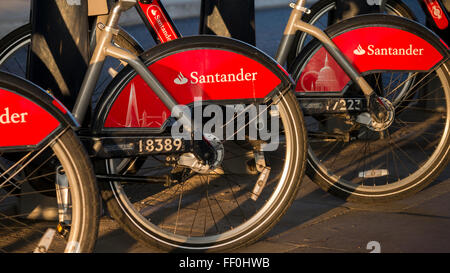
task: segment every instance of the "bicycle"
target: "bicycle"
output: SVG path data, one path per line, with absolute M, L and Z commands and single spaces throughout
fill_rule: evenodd
M 70 113 L 60 102 L 35 85 L 12 75 L 0 72 L 0 130 L 1 134 L 0 145 L 0 252 L 33 252 L 37 253 L 60 252 L 93 252 L 98 231 L 99 213 L 98 191 L 91 163 L 81 143 L 74 132 L 80 127 Z M 38 184 L 37 181 L 47 181 L 46 185 Z
M 326 33 L 357 69 L 376 89 L 376 93 L 391 101 L 392 123 L 388 127 L 374 128 L 363 122 L 361 114 L 355 114 L 363 103 L 358 101 L 354 88 L 344 67 L 338 65 L 332 57 L 329 49 L 316 40 L 306 46 L 288 69 L 297 84 L 296 92 L 305 115 L 312 117 L 307 125 L 309 140 L 309 149 L 307 175 L 323 189 L 348 201 L 369 202 L 388 201 L 406 197 L 424 188 L 436 178 L 446 167 L 448 163 L 449 142 L 445 132 L 448 125 L 446 110 L 448 106 L 446 91 L 433 88 L 433 82 L 438 76 L 445 82 L 449 71 L 436 72 L 437 67 L 412 67 L 416 65 L 411 58 L 416 53 L 406 49 L 413 44 L 395 50 L 393 44 L 398 43 L 398 37 L 390 36 L 390 45 L 386 40 L 383 46 L 378 46 L 381 42 L 375 40 L 377 35 L 386 37 L 390 34 L 368 33 L 347 30 L 367 24 L 367 30 L 380 30 L 379 26 L 371 28 L 364 20 L 371 20 L 373 25 L 386 25 L 382 20 L 389 18 L 401 29 L 411 21 L 397 17 L 387 17 L 383 15 L 367 15 L 358 17 L 327 28 Z M 293 28 L 284 30 L 291 36 L 285 36 L 279 48 L 295 48 L 295 31 L 302 30 L 302 25 L 297 23 L 297 30 Z M 443 63 L 447 62 L 448 47 L 442 39 L 435 35 L 436 40 L 443 46 Z M 283 63 L 286 59 L 286 52 L 278 50 L 277 61 Z M 435 119 L 425 120 L 431 117 L 429 113 L 435 113 Z M 424 36 L 428 30 L 421 27 Z M 399 59 L 398 63 L 391 63 L 395 58 Z M 398 34 L 401 38 L 403 33 L 399 30 Z M 428 126 L 418 126 L 429 122 Z M 416 116 L 421 112 L 424 116 Z M 292 15 L 290 20 L 296 20 Z
M 448 160 L 448 110 L 448 49 L 439 39 L 422 26 L 407 20 L 385 16 L 364 16 L 340 23 L 327 30 L 331 40 L 323 32 L 300 21 L 302 12 L 307 11 L 303 7 L 304 1 L 298 1 L 293 7 L 291 17 L 287 26 L 286 37 L 280 44 L 288 49 L 297 29 L 307 32 L 320 39 L 328 51 L 327 55 L 319 42 L 312 44 L 297 59 L 291 74 L 297 81 L 297 98 L 301 104 L 307 121 L 316 125 L 307 124 L 310 143 L 308 150 L 308 173 L 315 182 L 327 179 L 320 186 L 352 200 L 377 201 L 403 197 L 421 189 L 444 169 Z M 102 185 L 109 209 L 124 229 L 144 243 L 158 244 L 169 249 L 173 247 L 188 250 L 221 250 L 211 246 L 197 246 L 192 242 L 186 245 L 162 238 L 152 221 L 140 215 L 146 208 L 132 197 L 141 190 L 122 187 L 119 177 L 109 175 L 109 179 L 117 182 Z M 371 72 L 371 67 L 362 67 L 363 76 L 353 66 L 359 70 L 364 63 L 363 52 L 369 52 L 366 35 L 359 35 L 348 41 L 360 42 L 362 46 L 343 43 L 344 38 L 359 32 L 368 33 L 375 26 L 382 30 L 376 33 L 381 37 L 388 34 L 406 38 L 402 41 L 423 42 L 423 52 L 428 52 L 427 59 L 415 62 L 418 66 L 410 67 L 408 60 L 415 60 L 416 55 L 408 56 L 396 63 L 397 67 L 386 67 L 387 62 L 381 63 L 377 70 Z M 135 93 L 140 80 L 133 81 L 133 70 L 128 66 L 119 73 L 107 89 L 107 95 L 99 103 L 93 121 L 94 132 L 105 132 L 104 124 L 114 124 L 114 119 L 108 119 L 106 114 L 112 111 L 119 117 L 124 111 L 119 107 L 113 111 L 114 98 L 126 104 L 131 101 L 130 96 L 133 84 Z M 395 164 L 390 165 L 394 157 L 401 165 L 408 157 L 405 146 L 411 143 L 416 149 L 418 135 L 408 134 L 408 127 L 398 131 L 398 124 L 425 124 L 425 117 L 430 127 L 421 128 L 426 134 L 428 130 L 441 132 L 433 141 L 440 145 L 421 149 L 425 157 L 423 167 L 411 166 L 413 176 L 407 170 L 400 174 Z M 337 160 L 340 154 L 335 152 L 331 161 L 354 167 L 348 177 L 333 175 L 331 167 L 317 157 L 330 155 L 333 150 L 322 146 L 324 142 L 342 146 L 366 142 L 357 152 L 376 151 L 368 145 L 373 142 L 378 146 L 386 146 L 389 153 L 373 156 L 361 153 L 366 160 L 351 161 Z M 410 110 L 422 102 L 427 102 L 425 111 L 435 114 L 434 119 L 430 119 L 430 114 L 417 117 L 413 116 L 413 120 L 397 120 L 399 115 L 410 116 Z M 344 86 L 324 81 L 317 83 L 319 72 L 336 70 Z M 117 169 L 134 174 L 138 173 L 144 163 L 137 159 Z M 198 74 L 180 73 L 168 82 L 180 83 L 199 80 Z M 383 84 L 392 90 L 388 97 L 378 100 L 367 82 L 375 83 L 376 93 L 381 94 L 379 86 Z M 430 92 L 441 96 L 416 98 L 415 94 L 426 90 L 433 83 L 443 88 Z M 363 180 L 385 184 L 391 180 L 393 185 L 358 185 Z M 145 122 L 153 122 L 153 127 L 158 128 L 162 122 L 160 114 L 158 118 L 149 119 Z M 141 56 L 146 59 L 158 49 L 164 49 L 164 43 Z M 248 158 L 250 162 L 256 162 L 263 157 L 257 152 Z M 154 6 L 161 6 L 158 0 L 150 4 L 138 3 L 148 9 Z M 319 86 L 321 90 L 301 90 L 302 82 L 309 88 Z M 406 76 L 399 73 L 399 66 L 405 63 Z M 165 45 L 177 48 L 179 43 L 176 39 Z M 247 166 L 246 172 L 252 171 L 262 174 L 256 170 L 257 164 L 253 166 Z M 167 15 L 163 16 L 164 10 L 160 9 L 159 17 L 167 23 Z M 409 46 L 400 45 L 396 50 L 406 52 Z M 381 71 L 391 75 L 381 77 L 376 73 Z M 330 86 L 337 86 L 337 90 L 325 90 Z M 389 145 L 383 142 L 383 138 L 391 139 Z M 106 173 L 97 178 L 108 180 Z M 383 117 L 372 116 L 377 110 Z M 165 34 L 160 28 L 156 28 L 156 33 Z M 128 122 L 122 115 L 122 126 Z M 367 165 L 372 157 L 374 167 Z M 320 66 L 316 70 L 311 63 L 316 63 Z M 122 182 L 135 179 L 127 176 Z M 317 153 L 322 148 L 329 153 Z M 401 95 L 395 94 L 401 88 Z M 427 150 L 433 156 L 428 158 Z M 128 124 L 134 123 L 130 117 Z M 337 171 L 345 171 L 345 166 Z M 305 76 L 304 71 L 312 72 Z M 189 41 L 194 38 L 182 38 Z M 380 158 L 387 160 L 380 163 Z M 347 59 L 357 62 L 349 63 Z M 424 75 L 418 72 L 427 71 Z M 210 39 L 206 37 L 194 39 Z M 151 12 L 143 13 L 150 16 Z M 335 43 L 340 47 L 333 47 Z M 328 122 L 332 118 L 334 123 Z M 135 118 L 136 125 L 139 119 Z
M 91 127 L 79 130 L 78 135 L 86 147 L 96 167 L 96 176 L 112 216 L 126 213 L 126 219 L 114 218 L 132 223 L 125 230 L 144 232 L 146 239 L 164 247 L 189 251 L 224 250 L 251 243 L 268 231 L 280 219 L 294 199 L 304 173 L 306 153 L 306 132 L 301 111 L 292 91 L 293 84 L 287 74 L 272 59 L 256 49 L 238 41 L 219 37 L 193 37 L 183 38 L 155 47 L 139 57 L 115 45 L 113 41 L 118 31 L 117 25 L 120 14 L 136 5 L 137 1 L 119 0 L 114 5 L 105 23 L 97 23 L 97 43 L 72 113 L 80 125 L 84 122 L 105 58 L 109 56 L 128 63 L 105 91 L 97 105 Z M 201 128 L 212 120 L 195 119 L 198 109 L 203 114 L 225 112 L 222 126 L 215 125 L 215 131 L 224 128 L 224 138 L 196 129 L 198 120 Z M 248 173 L 241 161 L 254 158 L 254 154 L 258 154 L 258 166 Z M 119 213 L 110 206 L 111 197 L 117 202 Z M 188 81 L 186 77 L 197 76 L 197 81 Z M 192 110 L 178 106 L 181 105 L 192 105 Z M 267 138 L 261 134 L 270 127 Z M 235 92 L 219 92 L 230 89 Z

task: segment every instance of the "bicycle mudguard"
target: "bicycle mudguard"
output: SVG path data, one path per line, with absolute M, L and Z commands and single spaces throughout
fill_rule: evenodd
M 181 38 L 155 47 L 143 54 L 142 59 L 148 60 L 146 64 L 150 70 L 180 105 L 189 105 L 196 101 L 212 104 L 238 103 L 247 102 L 252 103 L 263 102 L 270 98 L 272 94 L 285 91 L 293 86 L 292 80 L 289 76 L 271 57 L 251 46 L 237 40 L 221 37 L 204 35 L 200 36 Z M 93 122 L 96 133 L 114 130 L 118 128 L 150 128 L 158 131 L 162 130 L 171 113 L 150 88 L 130 67 L 126 67 L 114 80 L 103 96 L 98 104 Z M 113 86 L 121 86 L 112 90 Z
M 368 72 L 380 70 L 403 71 L 428 71 L 449 57 L 449 51 L 447 45 L 438 37 L 423 26 L 408 19 L 393 16 L 377 14 L 378 15 L 364 15 L 349 19 L 328 28 L 326 32 L 337 46 L 362 75 Z M 293 66 L 300 70 L 292 73 L 299 76 L 295 90 L 297 95 L 302 95 L 326 93 L 332 93 L 341 94 L 351 80 L 347 75 L 319 42 L 315 41 L 308 45 L 297 59 Z M 432 44 L 419 37 L 431 37 Z
M 47 143 L 47 140 L 69 126 L 73 128 L 77 128 L 78 124 L 67 109 L 55 98 L 40 88 L 30 82 L 7 73 L 0 72 L 0 151 L 11 150 L 28 150 L 36 148 Z

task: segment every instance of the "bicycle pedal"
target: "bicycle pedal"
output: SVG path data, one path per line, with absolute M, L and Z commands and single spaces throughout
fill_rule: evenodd
M 34 249 L 33 253 L 47 253 L 50 246 L 54 238 L 56 231 L 55 229 L 50 228 L 46 230 L 46 231 L 39 242 L 37 247 Z
M 255 159 L 251 159 L 245 162 L 247 163 L 245 164 L 246 168 L 246 172 L 249 174 L 254 175 L 258 174 L 258 172 L 256 168 L 256 164 Z
M 254 152 L 256 169 L 258 172 L 262 172 L 266 166 L 266 160 L 265 162 L 264 152 L 260 151 L 256 151 Z
M 65 237 L 69 234 L 70 230 L 70 226 L 64 223 L 60 223 L 62 222 L 58 223 L 57 228 L 56 226 L 56 230 L 61 236 Z
M 255 185 L 251 194 L 251 199 L 255 201 L 256 201 L 264 188 L 268 179 L 271 169 L 270 167 L 265 167 L 259 176 L 257 181 Z
M 371 169 L 373 170 L 362 171 L 364 172 L 359 172 L 359 175 L 357 175 L 361 178 L 375 178 L 389 175 L 389 171 L 386 169 Z

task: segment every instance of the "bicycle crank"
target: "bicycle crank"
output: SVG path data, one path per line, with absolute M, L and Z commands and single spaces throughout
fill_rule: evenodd
M 357 116 L 356 121 L 357 122 L 364 125 L 368 128 L 373 131 L 383 131 L 390 127 L 394 121 L 395 115 L 395 109 L 392 103 L 388 99 L 381 97 L 377 97 L 375 102 L 372 98 L 370 105 L 373 105 L 369 108 L 372 113 L 364 112 Z M 376 111 L 372 111 L 374 108 L 379 109 Z M 377 104 L 377 107 L 373 106 Z
M 194 153 L 188 153 L 182 154 L 179 158 L 177 162 L 179 166 L 187 167 L 198 173 L 204 174 L 211 173 L 215 173 L 219 174 L 223 173 L 219 167 L 223 161 L 224 155 L 224 148 L 219 138 L 211 134 L 204 134 L 204 140 L 198 142 L 197 145 L 194 145 Z

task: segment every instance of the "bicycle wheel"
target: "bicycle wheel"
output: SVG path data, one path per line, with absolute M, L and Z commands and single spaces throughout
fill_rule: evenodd
M 31 24 L 26 24 L 14 30 L 0 40 L 0 71 L 8 72 L 23 78 L 26 78 L 27 72 L 27 59 L 31 44 L 31 36 L 32 28 Z M 114 43 L 118 46 L 126 49 L 136 55 L 140 55 L 144 51 L 141 45 L 130 35 L 124 29 L 120 28 L 118 33 L 114 39 Z M 113 76 L 122 68 L 124 63 L 112 60 L 108 60 L 105 66 L 105 73 L 102 73 L 97 85 L 96 90 L 101 90 L 107 86 Z M 96 93 L 96 98 L 99 96 Z
M 102 195 L 112 215 L 128 233 L 143 243 L 168 250 L 183 251 L 223 251 L 249 244 L 261 237 L 277 223 L 293 201 L 303 176 L 306 153 L 305 134 L 301 111 L 289 87 L 285 92 L 277 92 L 276 99 L 263 102 L 235 100 L 236 103 L 248 106 L 270 106 L 271 125 L 280 124 L 280 129 L 273 132 L 281 135 L 275 149 L 254 155 L 267 140 L 247 138 L 251 122 L 233 128 L 229 133 L 233 136 L 243 129 L 247 133 L 243 139 L 227 138 L 220 141 L 212 136 L 209 140 L 223 156 L 215 163 L 216 169 L 205 170 L 181 164 L 180 158 L 187 159 L 188 153 L 174 154 L 168 153 L 109 160 L 106 167 L 112 173 L 122 175 L 131 174 L 139 178 L 149 178 L 148 182 L 118 181 L 101 183 Z M 230 39 L 203 36 L 184 38 L 158 46 L 142 56 L 155 75 L 164 77 L 163 85 L 176 84 L 180 90 L 175 89 L 173 95 L 180 96 L 188 92 L 182 88 L 194 87 L 195 74 L 188 74 L 173 67 L 183 63 L 180 68 L 195 70 L 194 64 L 203 68 L 214 67 L 214 73 L 220 73 L 219 58 L 232 67 L 239 63 L 238 69 L 247 70 L 246 61 L 234 61 L 236 52 L 255 59 L 254 49 Z M 145 120 L 149 126 L 153 124 L 151 109 L 145 110 L 140 109 L 149 103 L 143 104 L 138 92 L 149 93 L 142 86 L 138 86 L 139 78 L 133 70 L 129 69 L 115 79 L 111 86 L 111 91 L 100 104 L 97 127 L 107 133 L 114 134 L 104 128 L 109 119 L 104 116 L 112 116 L 116 102 L 111 102 L 111 98 L 119 100 L 122 93 L 126 102 L 135 102 L 129 109 L 139 109 L 138 117 L 147 110 L 147 118 L 135 120 L 136 124 Z M 278 71 L 277 65 L 261 54 L 262 63 Z M 156 128 L 157 136 L 170 136 L 170 130 L 162 129 Z M 197 60 L 187 63 L 177 61 L 185 54 L 194 54 L 183 60 Z M 197 55 L 204 52 L 210 58 L 205 62 Z M 231 106 L 230 100 L 226 100 L 220 107 Z M 159 183 L 150 183 L 157 178 L 165 178 Z M 123 117 L 125 123 L 132 120 L 131 116 Z M 156 99 L 152 106 L 157 109 L 159 104 Z M 238 118 L 234 116 L 226 124 L 230 124 Z M 137 84 L 128 94 L 131 83 Z M 286 74 L 277 75 L 287 80 Z M 117 119 L 111 118 L 113 122 L 122 123 Z M 172 122 L 160 122 L 168 126 Z M 261 190 L 254 190 L 260 184 Z M 154 150 L 150 145 L 145 147 Z
M 47 253 L 58 252 L 93 252 L 97 235 L 99 211 L 98 194 L 91 164 L 80 142 L 70 127 L 65 128 L 60 126 L 44 142 L 35 148 L 22 150 L 15 147 L 12 151 L 8 140 L 23 139 L 23 136 L 9 135 L 2 138 L 0 150 L 0 252 L 43 252 Z M 7 95 L 12 93 L 5 90 L 3 83 L 5 76 L 1 74 L 1 87 L 2 105 L 9 105 L 5 111 L 21 108 L 5 103 Z M 28 124 L 33 122 L 34 109 L 26 108 L 28 112 L 22 117 Z M 22 85 L 16 82 L 14 88 L 7 89 L 18 90 Z M 54 186 L 58 178 L 68 183 L 58 183 L 58 187 Z M 66 197 L 66 201 L 58 201 L 58 197 Z M 44 92 L 35 87 L 32 92 Z M 41 125 L 42 130 L 47 126 Z M 60 194 L 55 193 L 57 189 Z
M 329 28 L 327 32 L 363 74 L 368 81 L 374 83 L 374 90 L 384 99 L 390 110 L 390 121 L 382 126 L 377 126 L 361 121 L 365 114 L 364 98 L 352 82 L 345 83 L 332 92 L 325 93 L 323 76 L 318 75 L 322 82 L 305 80 L 308 76 L 306 66 L 320 51 L 327 56 L 323 48 L 317 42 L 307 46 L 296 63 L 292 75 L 298 82 L 297 89 L 300 101 L 311 101 L 316 94 L 333 101 L 327 108 L 335 111 L 316 113 L 305 111 L 309 142 L 307 175 L 323 189 L 344 198 L 349 201 L 374 202 L 403 198 L 422 189 L 437 177 L 447 165 L 449 158 L 449 122 L 450 98 L 448 50 L 439 38 L 420 25 L 395 16 L 368 16 L 344 21 Z M 371 49 L 384 47 L 376 41 L 366 48 L 368 36 L 388 35 L 395 32 L 399 37 L 390 38 L 391 50 L 402 41 L 398 40 L 409 36 L 408 45 L 414 46 L 420 43 L 426 47 L 425 52 L 435 51 L 441 60 L 434 65 L 421 66 L 430 60 L 424 59 L 419 63 L 411 61 L 415 56 L 389 54 L 387 45 L 387 55 L 375 54 Z M 331 57 L 326 59 L 324 67 L 319 73 L 327 73 L 329 83 L 340 85 L 339 80 L 346 77 Z M 306 86 L 316 88 L 316 92 L 304 92 L 300 89 Z M 352 44 L 342 42 L 343 36 L 353 40 Z M 362 36 L 348 36 L 359 32 Z M 385 30 L 384 34 L 378 33 L 381 29 Z M 406 93 L 403 86 L 408 86 Z
M 333 17 L 333 13 L 336 9 L 336 0 L 321 0 L 310 6 L 311 13 L 306 14 L 302 17 L 302 21 L 306 22 L 322 29 L 326 29 L 329 25 L 329 20 Z M 402 1 L 398 0 L 387 0 L 385 5 L 386 13 L 392 15 L 401 16 L 415 21 L 415 16 L 411 11 Z M 287 62 L 289 68 L 295 58 L 301 51 L 313 38 L 307 34 L 303 32 L 297 32 L 293 45 L 289 53 Z

